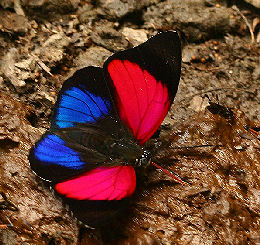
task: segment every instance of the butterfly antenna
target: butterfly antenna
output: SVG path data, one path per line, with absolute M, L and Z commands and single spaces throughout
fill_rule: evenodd
M 159 165 L 153 162 L 151 162 L 152 165 L 161 170 L 166 174 L 169 176 L 176 182 L 186 186 L 190 186 L 190 184 L 182 180 L 182 179 L 171 172 L 165 169 Z
M 186 149 L 195 148 L 210 147 L 217 147 L 224 146 L 220 144 L 218 145 L 208 144 L 206 145 L 202 145 L 188 146 L 182 146 L 172 147 L 170 148 L 175 150 L 176 149 Z

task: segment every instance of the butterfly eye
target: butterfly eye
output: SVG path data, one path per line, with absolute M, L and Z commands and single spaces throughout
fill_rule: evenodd
M 143 167 L 145 168 L 150 165 L 151 161 L 151 153 L 148 151 L 144 150 L 142 155 L 141 158 L 136 160 L 136 166 L 139 167 Z

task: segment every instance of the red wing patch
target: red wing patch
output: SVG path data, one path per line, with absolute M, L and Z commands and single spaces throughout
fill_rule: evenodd
M 136 185 L 136 177 L 134 168 L 131 166 L 117 166 L 115 167 L 99 167 L 87 172 L 72 179 L 56 184 L 55 187 L 56 191 L 61 194 L 68 198 L 79 200 L 120 200 L 130 196 L 134 193 Z
M 107 68 L 116 90 L 117 94 L 117 107 L 121 119 L 131 130 L 134 136 L 141 145 L 150 138 L 155 132 L 163 120 L 168 111 L 170 105 L 170 101 L 167 86 L 153 76 L 146 70 L 142 70 L 138 65 L 127 60 L 114 60 L 109 63 Z

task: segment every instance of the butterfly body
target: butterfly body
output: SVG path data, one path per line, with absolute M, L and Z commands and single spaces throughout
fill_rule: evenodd
M 112 166 L 125 165 L 135 165 L 136 162 L 143 157 L 144 151 L 143 147 L 138 144 L 131 135 L 126 133 L 126 130 L 121 136 L 117 133 L 115 134 L 110 131 L 106 131 L 102 128 L 94 126 L 95 127 L 84 126 L 80 126 L 58 130 L 56 133 L 60 138 L 67 142 L 67 145 L 72 149 L 78 152 L 81 152 L 82 159 L 86 161 L 98 164 L 98 163 L 102 163 L 106 165 Z M 93 153 L 93 162 L 89 155 Z
M 135 168 L 144 167 L 150 164 L 151 154 L 145 148 L 144 144 L 156 131 L 165 117 L 176 94 L 180 77 L 181 61 L 181 54 L 180 41 L 177 33 L 169 31 L 155 36 L 137 47 L 117 53 L 108 58 L 103 67 L 87 67 L 77 71 L 68 79 L 64 83 L 55 105 L 50 128 L 35 145 L 30 152 L 29 159 L 31 167 L 36 174 L 50 183 L 54 188 L 69 204 L 80 220 L 88 223 L 92 216 L 96 217 L 94 223 L 103 219 L 107 209 L 114 213 L 120 209 L 118 205 L 133 196 L 136 186 L 136 179 Z M 89 210 L 92 215 L 86 215 Z

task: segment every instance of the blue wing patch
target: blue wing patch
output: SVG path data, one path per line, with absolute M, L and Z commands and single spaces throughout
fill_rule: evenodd
M 34 149 L 34 155 L 35 159 L 46 165 L 56 165 L 72 169 L 82 169 L 80 168 L 86 164 L 86 163 L 80 160 L 80 158 L 79 154 L 70 148 L 66 146 L 65 147 L 65 142 L 58 136 L 57 135 L 48 133 L 39 141 Z
M 103 163 L 106 159 L 105 155 L 96 153 L 95 149 L 84 148 L 84 145 L 81 145 L 77 132 L 83 127 L 87 128 L 88 124 L 93 124 L 105 122 L 107 118 L 112 118 L 117 115 L 115 112 L 115 107 L 113 103 L 108 85 L 104 76 L 104 72 L 102 68 L 94 67 L 89 67 L 76 71 L 70 78 L 65 81 L 61 90 L 58 96 L 57 101 L 54 107 L 50 131 L 44 134 L 40 140 L 35 145 L 30 152 L 29 159 L 31 167 L 36 174 L 46 180 L 57 182 L 70 178 L 90 169 L 95 168 L 99 163 Z M 66 138 L 66 132 L 72 132 L 73 138 Z
M 46 180 L 53 181 L 55 182 L 64 179 L 69 178 L 83 171 L 87 164 L 84 160 L 81 159 L 80 154 L 72 149 L 66 145 L 65 141 L 58 136 L 50 132 L 45 133 L 41 139 L 36 143 L 35 147 L 31 149 L 29 156 L 30 165 L 33 171 L 39 176 Z
M 66 90 L 62 93 L 59 101 L 57 106 L 56 115 L 54 115 L 54 121 L 56 125 L 60 128 L 64 128 L 71 127 L 75 126 L 75 123 L 93 123 L 97 121 L 97 119 L 104 117 L 108 115 L 111 107 L 110 103 L 107 99 L 93 94 L 86 90 L 82 84 L 81 88 L 77 87 L 72 87 Z

